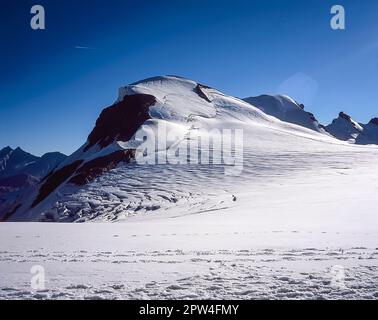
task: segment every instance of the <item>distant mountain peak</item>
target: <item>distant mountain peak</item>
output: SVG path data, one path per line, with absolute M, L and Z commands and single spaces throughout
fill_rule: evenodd
M 378 118 L 376 117 L 372 119 L 371 119 L 369 123 L 370 124 L 377 125 L 378 127 Z
M 6 151 L 10 152 L 8 151 L 13 151 L 13 149 L 9 146 L 8 146 L 4 147 L 4 148 L 0 150 L 0 152 Z
M 41 178 L 46 175 L 49 171 L 53 170 L 56 166 L 66 158 L 66 155 L 58 152 L 47 153 L 41 157 L 36 156 L 25 151 L 20 147 L 13 149 L 9 146 L 0 150 L 0 178 L 10 177 L 15 175 L 22 174 L 27 174 L 37 178 Z
M 319 123 L 313 113 L 304 110 L 305 106 L 299 103 L 290 97 L 285 95 L 269 95 L 266 94 L 255 97 L 251 97 L 243 99 L 245 101 L 256 107 L 265 113 L 281 120 L 282 121 L 291 123 L 322 133 L 326 133 L 323 127 Z
M 332 123 L 325 127 L 328 132 L 336 138 L 340 140 L 346 141 L 355 142 L 357 137 L 363 131 L 363 127 L 358 123 L 352 119 L 352 117 L 345 112 L 341 111 L 336 119 L 333 120 Z
M 6 157 L 4 156 L 8 155 L 14 151 L 10 146 L 7 146 L 0 150 L 0 160 L 1 162 L 1 158 Z
M 352 120 L 351 116 L 347 114 L 342 111 L 339 113 L 339 118 L 342 118 L 346 120 L 350 121 Z
M 65 158 L 68 156 L 60 152 L 49 152 L 44 154 L 41 157 L 41 159 L 60 158 Z

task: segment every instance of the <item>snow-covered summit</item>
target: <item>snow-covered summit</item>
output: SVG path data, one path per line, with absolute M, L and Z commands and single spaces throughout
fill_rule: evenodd
M 258 108 L 264 112 L 281 120 L 287 122 L 299 125 L 307 128 L 321 133 L 325 133 L 323 126 L 319 124 L 319 123 L 313 114 L 304 110 L 304 105 L 297 102 L 291 98 L 287 96 L 283 95 L 261 95 L 257 97 L 253 97 L 245 98 L 244 100 L 254 106 Z
M 359 134 L 363 131 L 363 127 L 358 123 L 351 118 L 351 116 L 343 112 L 340 112 L 338 118 L 334 119 L 331 124 L 325 127 L 328 132 L 338 139 L 346 141 L 352 142 L 354 143 Z
M 363 126 L 363 130 L 361 134 L 357 137 L 356 142 L 357 144 L 361 144 L 365 145 L 370 144 L 378 144 L 378 118 L 374 118 L 370 120 L 368 124 L 364 125 Z

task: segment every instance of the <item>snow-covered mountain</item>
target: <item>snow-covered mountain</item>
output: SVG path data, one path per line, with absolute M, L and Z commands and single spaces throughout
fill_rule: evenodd
M 23 169 L 22 172 L 23 173 L 42 179 L 43 178 L 53 170 L 62 162 L 67 158 L 67 156 L 59 152 L 51 152 L 43 155 L 36 161 L 35 162 L 30 164 Z
M 33 191 L 41 180 L 58 166 L 66 157 L 65 155 L 58 152 L 48 153 L 40 157 L 38 157 L 24 151 L 20 148 L 13 149 L 9 147 L 0 150 L 0 221 L 1 219 L 1 213 L 8 211 L 9 207 L 29 193 Z
M 347 114 L 343 112 L 340 112 L 338 118 L 334 119 L 331 124 L 325 127 L 328 132 L 338 139 L 346 141 L 355 142 L 357 138 L 363 130 L 363 128 L 360 124 L 355 121 Z
M 331 124 L 325 127 L 327 131 L 332 135 L 338 139 L 361 145 L 367 145 L 371 144 L 376 145 L 378 144 L 378 118 L 372 118 L 368 124 L 363 124 L 359 123 L 354 120 L 348 115 L 343 112 L 340 112 L 339 117 L 333 120 Z
M 190 184 L 186 186 L 181 185 L 193 174 L 199 175 L 210 182 L 224 176 L 224 171 L 215 166 L 196 166 L 190 168 L 167 164 L 163 166 L 141 166 L 135 163 L 135 159 L 138 155 L 137 149 L 143 142 L 139 137 L 158 133 L 159 127 L 164 126 L 170 133 L 168 138 L 158 142 L 154 151 L 160 154 L 192 139 L 197 135 L 202 136 L 208 134 L 209 130 L 231 130 L 242 129 L 248 142 L 246 147 L 265 152 L 277 148 L 277 143 L 283 151 L 289 142 L 299 139 L 300 143 L 311 140 L 328 143 L 338 143 L 334 139 L 322 133 L 321 129 L 316 130 L 315 121 L 293 101 L 285 97 L 280 100 L 285 106 L 292 107 L 310 119 L 309 125 L 311 129 L 281 121 L 247 102 L 237 98 L 223 94 L 217 90 L 190 80 L 175 76 L 153 77 L 120 88 L 117 102 L 103 110 L 85 144 L 65 160 L 30 193 L 15 202 L 6 202 L 0 212 L 11 220 L 38 220 L 42 219 L 70 221 L 94 219 L 119 219 L 131 214 L 153 210 L 159 210 L 174 205 L 181 199 L 185 199 L 186 203 L 194 201 Z M 176 174 L 174 179 L 163 190 L 156 187 L 152 193 L 132 188 L 136 184 L 159 184 L 166 179 L 161 170 Z M 145 175 L 146 180 L 140 181 L 138 176 Z M 112 189 L 111 194 L 106 194 L 108 189 Z
M 8 146 L 0 150 L 0 178 L 13 175 L 18 173 L 26 167 L 31 164 L 35 163 L 38 159 L 38 157 L 26 152 L 20 148 L 13 149 Z
M 0 150 L 0 178 L 8 177 L 19 174 L 27 174 L 40 179 L 47 175 L 51 171 L 67 157 L 63 154 L 58 152 L 47 153 L 40 157 L 35 156 L 23 150 L 19 147 L 13 149 L 9 146 Z
M 378 118 L 372 118 L 369 123 L 365 125 L 363 125 L 363 130 L 361 134 L 356 138 L 356 143 L 359 144 L 365 145 L 370 144 L 378 144 Z
M 261 95 L 257 97 L 253 97 L 245 98 L 244 100 L 254 106 L 258 108 L 264 112 L 281 120 L 287 122 L 299 125 L 310 129 L 318 132 L 325 133 L 324 127 L 320 125 L 318 121 L 313 114 L 304 110 L 304 105 L 298 103 L 291 98 L 287 96 L 281 95 Z

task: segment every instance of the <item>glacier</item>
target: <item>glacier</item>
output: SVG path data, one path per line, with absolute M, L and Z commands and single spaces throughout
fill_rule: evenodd
M 9 217 L 8 222 L 0 224 L 0 299 L 188 299 L 376 299 L 378 294 L 377 275 L 377 226 L 376 202 L 378 189 L 378 146 L 351 143 L 337 139 L 325 131 L 283 121 L 264 112 L 257 106 L 194 81 L 172 76 L 147 79 L 121 88 L 117 100 L 99 118 L 94 129 L 82 147 L 67 158 L 50 174 L 62 179 L 53 180 L 57 186 L 33 207 L 44 182 L 17 200 L 19 205 Z M 225 175 L 225 164 L 143 164 L 136 162 L 136 153 L 142 142 L 135 137 L 155 130 L 163 123 L 176 134 L 167 144 L 156 144 L 156 154 L 198 136 L 206 136 L 211 129 L 243 129 L 243 170 L 237 175 Z M 30 268 L 35 265 L 43 266 L 46 277 L 46 289 L 34 291 L 30 286 Z M 111 126 L 114 114 L 122 120 L 123 112 L 119 107 L 132 107 L 132 120 L 141 124 L 132 132 L 119 121 L 115 132 Z M 130 102 L 133 95 L 142 95 L 138 103 Z M 62 223 L 42 223 L 38 221 L 53 221 Z

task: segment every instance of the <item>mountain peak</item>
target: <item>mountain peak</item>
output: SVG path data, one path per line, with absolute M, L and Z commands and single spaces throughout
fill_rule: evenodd
M 5 147 L 2 149 L 0 151 L 1 155 L 3 153 L 8 153 L 14 150 L 9 146 L 8 146 L 6 147 Z
M 58 158 L 65 158 L 68 156 L 60 152 L 49 152 L 44 154 L 41 157 L 41 159 Z
M 332 123 L 325 127 L 328 132 L 335 137 L 340 140 L 355 142 L 357 137 L 363 130 L 362 126 L 353 120 L 351 116 L 342 111 L 341 111 L 336 119 L 333 120 Z
M 285 95 L 265 95 L 267 94 L 256 97 L 251 97 L 243 99 L 245 101 L 256 107 L 265 113 L 286 122 L 289 122 L 301 126 L 305 127 L 314 131 L 324 133 L 325 131 L 319 123 L 313 114 L 304 110 L 305 106 L 302 104 L 300 104 L 290 97 Z
M 14 149 L 14 152 L 23 153 L 28 153 L 25 151 L 20 147 L 16 147 L 16 149 Z
M 369 123 L 369 124 L 378 125 L 378 118 L 376 117 L 372 119 L 371 119 Z
M 342 111 L 339 113 L 339 118 L 340 118 L 344 119 L 348 121 L 352 121 L 352 120 L 351 116 L 347 114 Z
M 185 82 L 189 82 L 194 83 L 194 81 L 181 76 L 173 75 L 157 75 L 159 76 L 155 76 L 147 78 L 131 83 L 129 86 L 135 86 L 140 84 L 144 84 L 152 82 L 161 82 L 168 81 Z

